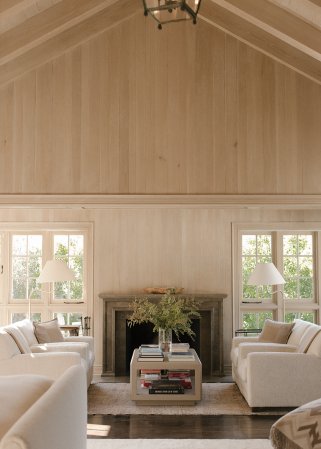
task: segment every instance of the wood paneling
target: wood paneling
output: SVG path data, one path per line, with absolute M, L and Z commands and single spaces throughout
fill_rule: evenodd
M 257 4 L 262 2 L 245 0 L 253 3 L 253 15 L 246 12 L 242 11 L 243 0 L 222 0 L 210 0 L 204 2 L 200 11 L 200 17 L 222 30 L 227 32 L 242 41 L 266 54 L 321 84 L 321 74 L 320 53 L 307 45 L 312 45 L 315 49 L 319 44 L 316 37 L 321 33 L 313 28 L 314 27 L 304 21 L 300 21 L 300 32 L 295 34 L 297 40 L 292 37 L 293 30 L 290 26 L 287 35 L 283 31 L 273 27 L 269 23 L 265 23 L 265 17 L 263 13 L 260 18 L 263 20 L 258 20 L 255 16 Z M 306 34 L 309 35 L 309 30 L 314 31 L 309 38 L 309 44 L 304 38 L 303 42 L 299 41 L 302 30 L 306 30 Z M 286 12 L 279 10 L 279 14 L 275 19 L 276 23 L 279 16 L 283 16 Z M 231 3 L 235 1 L 240 8 L 236 8 Z M 291 21 L 296 21 L 290 16 Z
M 16 80 L 0 90 L 0 193 L 73 194 L 321 194 L 319 175 L 321 168 L 320 146 L 321 136 L 319 121 L 321 109 L 321 87 L 259 52 L 201 20 L 195 27 L 188 22 L 166 27 L 160 32 L 153 21 L 138 14 Z

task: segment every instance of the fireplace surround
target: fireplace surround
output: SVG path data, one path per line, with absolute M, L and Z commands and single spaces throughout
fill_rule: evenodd
M 130 358 L 133 348 L 143 343 L 157 342 L 157 334 L 152 332 L 152 324 L 128 327 L 127 320 L 131 313 L 130 304 L 136 297 L 145 297 L 158 302 L 163 295 L 155 294 L 151 295 L 129 294 L 122 294 L 114 295 L 102 292 L 99 296 L 103 301 L 103 376 L 121 376 L 128 375 Z M 227 294 L 184 294 L 179 296 L 194 298 L 199 304 L 199 311 L 202 318 L 193 321 L 193 329 L 196 333 L 195 342 L 182 336 L 180 341 L 189 341 L 190 345 L 197 351 L 202 362 L 204 375 L 224 375 L 223 352 L 223 301 Z

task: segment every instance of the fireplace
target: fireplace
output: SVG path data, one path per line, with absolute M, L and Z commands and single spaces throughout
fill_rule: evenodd
M 157 343 L 157 334 L 152 332 L 152 324 L 137 325 L 129 328 L 127 320 L 131 312 L 129 305 L 138 295 L 111 295 L 103 293 L 99 295 L 104 303 L 103 318 L 104 322 L 103 343 L 103 375 L 123 376 L 129 374 L 129 366 L 133 349 L 144 343 Z M 222 294 L 187 294 L 183 297 L 193 297 L 199 304 L 201 319 L 193 319 L 193 329 L 196 335 L 194 341 L 185 336 L 181 336 L 181 341 L 188 341 L 199 355 L 202 362 L 204 375 L 224 375 L 223 354 L 223 299 L 228 295 Z M 162 295 L 152 295 L 153 300 L 159 300 Z M 176 341 L 175 334 L 172 341 Z M 151 295 L 139 295 L 149 297 Z

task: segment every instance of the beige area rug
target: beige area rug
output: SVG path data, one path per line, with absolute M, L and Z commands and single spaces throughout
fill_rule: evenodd
M 255 439 L 251 440 L 247 439 L 201 439 L 151 439 L 87 439 L 87 449 L 149 449 L 153 446 L 153 449 L 272 449 L 271 443 L 266 439 Z
M 139 405 L 130 400 L 130 383 L 97 383 L 91 385 L 88 391 L 88 413 L 92 415 L 97 414 L 124 415 L 147 415 L 151 414 L 160 415 L 251 415 L 252 413 L 250 408 L 241 394 L 237 386 L 233 383 L 204 383 L 202 390 L 202 401 L 192 406 L 161 405 L 157 406 Z

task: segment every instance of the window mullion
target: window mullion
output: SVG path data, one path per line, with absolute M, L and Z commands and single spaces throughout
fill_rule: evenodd
M 43 249 L 42 264 L 43 264 L 42 268 L 44 267 L 45 263 L 53 258 L 52 255 L 52 234 L 50 231 L 47 231 L 43 232 Z M 52 300 L 52 296 L 51 287 L 52 286 L 47 283 L 43 284 L 42 285 L 42 296 L 41 294 L 43 304 L 45 304 L 48 308 Z
M 321 260 L 320 262 L 321 253 L 319 249 L 321 248 L 321 231 L 315 231 L 314 247 L 313 248 L 315 256 L 314 259 L 314 289 L 315 301 L 318 305 L 316 313 L 317 314 L 316 319 L 316 323 L 321 324 L 321 305 L 319 295 L 321 291 Z
M 274 231 L 276 232 L 272 232 L 272 255 L 274 263 L 278 270 L 283 274 L 283 234 L 280 232 Z M 279 322 L 284 320 L 283 311 L 283 303 L 284 299 L 278 288 L 278 291 L 274 295 L 275 302 L 277 306 L 276 314 L 276 318 Z M 281 286 L 283 292 L 283 285 L 282 287 Z

